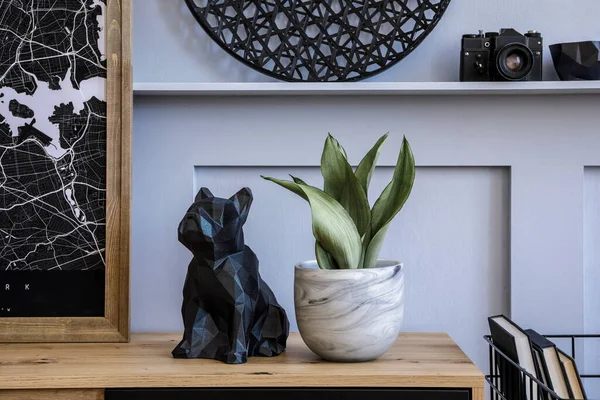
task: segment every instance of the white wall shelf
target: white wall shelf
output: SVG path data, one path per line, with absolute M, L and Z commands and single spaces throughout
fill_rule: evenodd
M 440 95 L 560 95 L 600 94 L 600 81 L 573 81 L 569 82 L 551 81 L 541 82 L 398 82 L 388 83 L 384 82 L 340 83 L 288 83 L 284 82 L 270 83 L 148 83 L 140 82 L 134 83 L 134 95 L 139 96 L 326 96 L 349 95 L 374 96 L 385 95 L 401 96 Z

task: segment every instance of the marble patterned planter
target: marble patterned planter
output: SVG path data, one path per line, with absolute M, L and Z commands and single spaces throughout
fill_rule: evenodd
M 340 362 L 360 362 L 376 359 L 388 350 L 397 339 L 404 313 L 404 274 L 402 264 L 391 260 L 378 260 L 377 268 L 349 270 L 320 270 L 315 260 L 296 265 L 295 270 L 294 295 L 296 318 L 301 336 L 309 348 L 323 359 Z

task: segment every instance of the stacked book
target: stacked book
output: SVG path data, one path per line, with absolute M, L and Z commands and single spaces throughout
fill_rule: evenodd
M 495 357 L 495 367 L 499 376 L 499 388 L 506 399 L 548 400 L 557 399 L 556 395 L 561 399 L 587 399 L 575 361 L 572 357 L 559 349 L 555 344 L 532 329 L 524 330 L 503 315 L 488 318 L 492 340 L 495 346 L 508 358 L 514 362 L 514 365 L 498 353 Z M 543 387 L 529 377 L 526 372 L 545 385 Z

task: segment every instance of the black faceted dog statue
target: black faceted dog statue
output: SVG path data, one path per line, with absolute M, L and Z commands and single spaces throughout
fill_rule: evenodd
M 268 285 L 262 280 L 258 270 L 259 262 L 253 251 L 245 245 L 242 227 L 246 221 L 253 198 L 249 188 L 243 188 L 229 199 L 215 198 L 207 188 L 202 188 L 178 227 L 178 240 L 194 254 L 189 266 L 183 290 L 182 314 L 185 328 L 183 339 L 172 353 L 175 358 L 210 358 L 233 364 L 246 362 L 248 356 L 275 356 L 284 351 L 289 331 L 289 323 L 284 309 L 280 306 Z

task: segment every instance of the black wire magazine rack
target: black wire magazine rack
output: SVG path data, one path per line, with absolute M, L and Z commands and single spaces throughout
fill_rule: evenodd
M 563 400 L 556 393 L 542 382 L 513 361 L 494 345 L 490 335 L 483 336 L 489 346 L 489 374 L 484 377 L 490 386 L 490 400 Z M 558 344 L 555 340 L 570 341 L 570 355 L 577 360 L 577 342 L 593 339 L 600 339 L 600 334 L 577 334 L 575 335 L 543 335 L 547 338 L 554 341 Z M 600 379 L 600 374 L 580 374 L 583 382 L 589 379 Z M 512 377 L 501 382 L 501 376 Z M 533 396 L 537 393 L 537 398 Z

